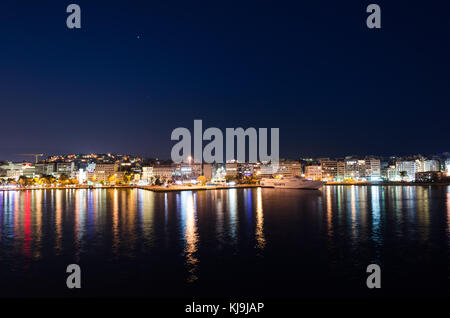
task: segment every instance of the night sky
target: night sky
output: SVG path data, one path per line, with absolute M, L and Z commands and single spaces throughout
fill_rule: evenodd
M 0 3 L 0 111 L 0 159 L 16 159 L 18 153 L 128 153 L 168 159 L 173 142 L 169 140 L 171 132 L 176 127 L 193 128 L 193 119 L 203 119 L 203 127 L 280 127 L 280 155 L 295 158 L 302 156 L 382 155 L 419 153 L 426 154 L 450 151 L 450 36 L 450 5 L 443 1 L 253 1 L 138 1 L 7 1 Z M 367 29 L 366 24 L 366 5 L 378 2 L 382 11 L 382 30 Z M 66 28 L 66 8 L 71 2 L 81 5 L 82 21 L 80 31 Z

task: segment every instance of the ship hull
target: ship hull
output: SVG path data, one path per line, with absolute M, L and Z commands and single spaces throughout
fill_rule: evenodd
M 263 179 L 260 184 L 263 187 L 273 188 L 290 189 L 297 189 L 314 190 L 318 190 L 322 188 L 324 182 L 318 181 L 312 181 L 304 179 L 294 179 L 290 180 L 280 179 Z

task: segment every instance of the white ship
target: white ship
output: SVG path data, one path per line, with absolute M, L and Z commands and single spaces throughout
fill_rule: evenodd
M 283 188 L 290 189 L 307 189 L 318 190 L 325 184 L 321 181 L 313 181 L 300 177 L 285 177 L 283 178 L 265 178 L 261 179 L 260 184 L 263 187 Z

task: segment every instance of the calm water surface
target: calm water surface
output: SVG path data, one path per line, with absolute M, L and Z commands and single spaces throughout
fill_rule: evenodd
M 332 186 L 319 191 L 264 189 L 239 189 L 170 193 L 155 193 L 144 190 L 128 189 L 0 191 L 0 297 L 29 296 L 141 296 L 146 297 L 223 296 L 316 297 L 392 296 L 450 296 L 450 187 Z M 378 263 L 382 270 L 382 290 L 369 291 L 365 286 L 367 264 Z M 66 289 L 66 266 L 74 262 L 82 267 L 82 290 Z

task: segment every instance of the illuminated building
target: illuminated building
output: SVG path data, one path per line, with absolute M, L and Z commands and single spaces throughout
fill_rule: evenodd
M 219 164 L 217 163 L 212 165 L 212 181 L 215 182 L 224 182 L 225 180 L 226 175 L 226 171 L 223 164 Z
M 7 163 L 0 166 L 0 167 L 2 171 L 2 177 L 9 179 L 9 178 L 13 179 L 17 179 L 21 176 L 23 175 L 23 171 L 24 165 L 23 163 L 17 163 L 7 162 Z
M 342 160 L 338 160 L 337 163 L 337 180 L 341 181 L 344 180 L 345 176 L 345 162 Z
M 207 181 L 208 180 L 212 179 L 213 173 L 213 165 L 208 163 L 203 163 L 202 171 L 203 169 L 202 175 L 206 177 Z
M 336 160 L 322 159 L 321 161 L 320 159 L 322 174 L 322 178 L 324 181 L 335 180 L 337 177 L 338 173 L 338 169 L 337 167 L 338 163 Z
M 390 181 L 400 181 L 400 177 L 397 170 L 395 165 L 391 165 L 386 168 L 386 179 Z
M 366 161 L 364 160 L 352 159 L 346 159 L 345 162 L 345 168 L 344 179 L 359 180 L 365 179 L 366 177 Z
M 77 179 L 79 184 L 84 184 L 87 180 L 87 172 L 82 169 L 79 169 L 75 174 L 76 179 Z
M 173 167 L 170 165 L 156 165 L 154 166 L 153 167 L 153 176 L 161 182 L 167 182 L 172 180 L 173 174 Z
M 62 175 L 71 176 L 72 174 L 75 170 L 75 164 L 74 162 L 66 163 L 62 163 L 58 162 L 60 163 L 56 163 L 56 168 L 55 173 L 58 175 Z
M 374 181 L 380 180 L 381 178 L 381 163 L 379 159 L 371 158 L 369 158 L 364 161 L 366 161 L 365 165 L 366 169 L 365 177 L 369 180 Z
M 143 167 L 142 168 L 142 176 L 141 180 L 145 183 L 148 184 L 152 184 L 153 178 L 153 167 L 145 166 Z
M 238 176 L 238 163 L 235 161 L 231 161 L 233 162 L 227 162 L 225 165 L 226 177 L 233 178 L 239 177 Z
M 103 164 L 97 164 L 96 163 L 95 168 L 93 173 L 88 173 L 88 177 L 94 177 L 96 182 L 107 182 L 109 177 L 110 177 L 117 173 L 118 169 L 118 164 L 107 164 L 101 163 Z
M 421 159 L 423 160 L 418 160 L 416 161 L 417 165 L 417 172 L 423 172 L 436 171 L 440 171 L 440 164 L 438 160 L 427 160 Z
M 277 167 L 271 164 L 265 163 L 266 164 L 261 164 L 259 169 L 260 173 L 259 173 L 258 177 L 270 177 L 277 173 L 278 169 Z
M 305 167 L 305 178 L 311 180 L 318 181 L 322 180 L 322 170 L 320 165 L 311 165 Z
M 424 172 L 417 172 L 415 176 L 415 181 L 418 182 L 437 182 L 441 181 L 443 177 L 443 173 L 438 171 L 428 171 Z
M 397 175 L 401 180 L 406 181 L 414 181 L 415 179 L 415 175 L 417 171 L 417 163 L 414 161 L 397 161 L 396 164 Z
M 302 172 L 301 170 L 301 166 L 300 162 L 296 161 L 284 161 L 279 163 L 278 171 L 276 173 L 277 175 L 281 175 L 285 177 L 292 176 L 301 176 Z

